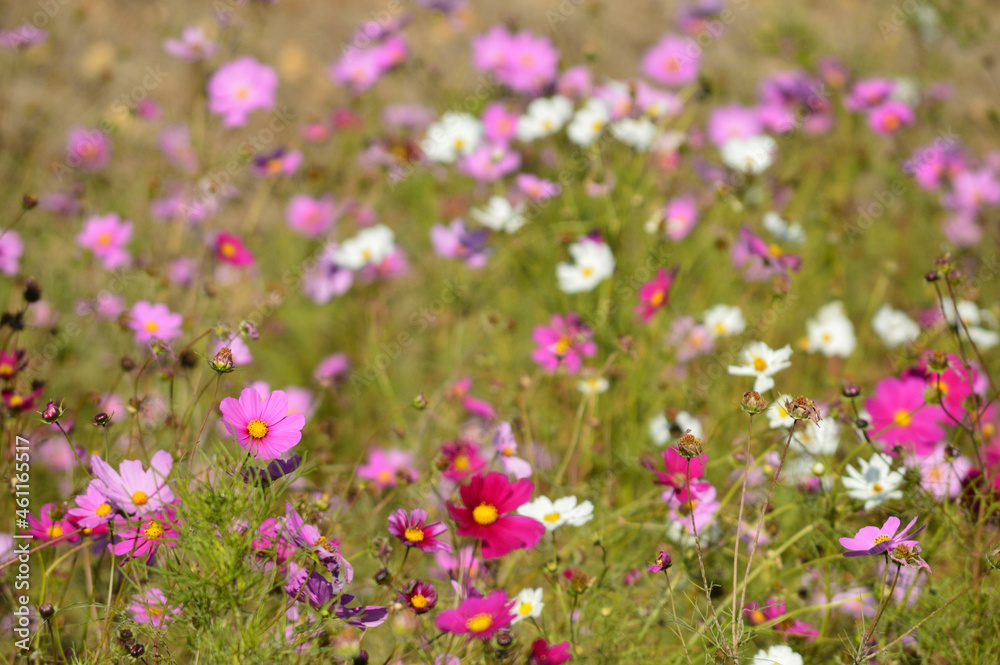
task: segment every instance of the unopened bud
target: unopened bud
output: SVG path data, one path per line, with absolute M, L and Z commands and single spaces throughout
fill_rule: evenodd
M 32 278 L 28 278 L 25 283 L 23 294 L 24 300 L 28 303 L 34 303 L 39 301 L 42 296 L 42 289 L 38 282 Z
M 22 198 L 22 206 L 24 210 L 30 210 L 34 208 L 38 205 L 38 198 L 31 194 L 25 194 Z
M 94 416 L 92 421 L 95 426 L 105 426 L 110 423 L 111 417 L 108 413 L 100 412 Z
M 844 397 L 853 399 L 861 395 L 861 388 L 854 384 L 848 384 L 843 388 L 842 393 Z
M 949 365 L 947 354 L 941 351 L 934 351 L 927 354 L 927 367 L 932 371 L 938 373 L 942 373 L 948 369 Z
M 415 409 L 419 410 L 423 410 L 427 408 L 429 402 L 425 395 L 419 393 L 413 400 L 412 405 Z
M 374 576 L 374 580 L 378 585 L 383 586 L 389 583 L 391 579 L 391 573 L 385 568 L 381 568 Z
M 751 415 L 755 415 L 765 411 L 768 406 L 768 402 L 757 391 L 748 391 L 743 394 L 741 402 L 741 406 L 744 411 Z
M 43 603 L 39 608 L 39 615 L 44 619 L 48 619 L 52 617 L 55 611 L 54 606 L 50 603 Z
M 53 401 L 49 401 L 45 408 L 41 413 L 41 418 L 45 423 L 50 424 L 57 422 L 63 413 L 63 409 L 61 405 L 57 405 Z
M 222 347 L 209 362 L 211 368 L 221 375 L 234 371 L 235 367 L 231 350 L 227 347 Z

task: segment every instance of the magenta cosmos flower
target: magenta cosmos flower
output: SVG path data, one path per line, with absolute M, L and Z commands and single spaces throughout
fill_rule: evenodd
M 457 534 L 482 541 L 482 552 L 484 559 L 498 558 L 516 549 L 532 549 L 545 533 L 545 527 L 539 522 L 529 517 L 508 514 L 530 500 L 533 489 L 532 481 L 523 479 L 511 484 L 505 474 L 492 472 L 486 475 L 477 475 L 459 489 L 463 507 L 447 503 L 448 512 L 458 525 Z
M 899 101 L 890 100 L 868 111 L 868 122 L 871 129 L 879 134 L 893 134 L 902 127 L 912 125 L 915 120 L 915 115 L 909 106 Z
M 647 568 L 647 572 L 656 573 L 669 569 L 672 565 L 672 559 L 671 555 L 663 551 L 659 551 L 654 563 Z
M 242 391 L 238 400 L 231 397 L 224 398 L 219 406 L 223 416 L 223 421 L 228 431 L 236 436 L 239 444 L 257 459 L 277 459 L 301 440 L 301 431 L 305 423 L 304 414 L 288 414 L 288 398 L 283 390 L 273 391 L 266 398 L 252 388 L 247 388 Z
M 545 639 L 537 639 L 532 643 L 531 650 L 531 655 L 528 661 L 528 665 L 560 665 L 574 658 L 571 652 L 571 645 L 568 641 L 557 644 L 549 644 Z
M 253 57 L 246 56 L 222 65 L 208 81 L 208 107 L 211 112 L 222 117 L 224 125 L 228 127 L 237 127 L 246 124 L 248 115 L 255 110 L 266 110 L 274 108 L 278 77 L 272 68 L 262 64 Z
M 941 406 L 927 404 L 925 400 L 926 382 L 916 377 L 897 378 L 889 377 L 879 382 L 875 388 L 875 395 L 865 401 L 865 406 L 871 417 L 872 432 L 876 441 L 883 443 L 887 450 L 896 444 L 912 450 L 920 455 L 930 454 L 936 443 L 944 437 L 944 431 L 939 423 L 945 417 Z
M 245 266 L 254 263 L 254 256 L 246 247 L 240 238 L 232 234 L 223 231 L 218 233 L 215 240 L 215 254 L 217 259 L 223 262 L 236 266 Z
M 114 530 L 117 542 L 108 544 L 108 548 L 117 556 L 126 556 L 130 558 L 139 558 L 145 556 L 145 563 L 150 564 L 158 548 L 162 545 L 175 548 L 179 534 L 174 512 L 169 507 L 136 519 L 127 519 L 121 516 L 116 517 Z
M 700 63 L 701 49 L 692 39 L 667 34 L 658 43 L 646 51 L 643 57 L 641 65 L 643 73 L 656 82 L 670 86 L 680 86 L 692 82 L 697 78 Z
M 19 263 L 24 250 L 24 244 L 19 234 L 14 230 L 8 230 L 0 236 L 0 272 L 6 275 L 11 276 L 17 274 L 20 266 Z
M 506 592 L 502 590 L 496 590 L 485 598 L 477 597 L 467 598 L 456 608 L 446 610 L 436 617 L 435 625 L 442 631 L 458 634 L 467 634 L 475 638 L 490 639 L 497 631 L 510 625 L 514 617 L 511 611 L 516 602 L 508 599 Z
M 172 313 L 165 304 L 152 304 L 146 301 L 138 301 L 132 308 L 129 315 L 129 326 L 135 333 L 136 342 L 144 343 L 150 341 L 153 337 L 166 341 L 182 335 L 181 326 L 184 317 L 178 313 Z
M 670 290 L 679 269 L 676 265 L 673 269 L 660 268 L 655 278 L 642 286 L 639 292 L 640 304 L 636 306 L 635 313 L 647 324 L 659 310 L 666 306 L 669 302 Z
M 86 171 L 97 171 L 106 166 L 110 160 L 110 140 L 101 130 L 75 127 L 68 134 L 66 149 L 66 157 L 71 168 L 80 168 Z
M 569 312 L 565 317 L 553 314 L 549 326 L 537 326 L 533 332 L 533 337 L 538 346 L 532 353 L 532 360 L 549 372 L 555 372 L 560 366 L 565 367 L 569 374 L 575 374 L 581 369 L 582 358 L 595 356 L 598 346 L 592 341 L 593 331 L 589 327 L 583 324 L 578 314 Z
M 26 533 L 43 542 L 56 541 L 78 542 L 79 537 L 75 532 L 75 527 L 66 516 L 57 519 L 53 517 L 52 512 L 59 505 L 55 503 L 47 503 L 42 506 L 38 518 L 29 513 L 27 517 L 29 528 Z
M 369 453 L 367 463 L 358 467 L 357 475 L 362 478 L 373 481 L 378 488 L 383 489 L 397 486 L 401 478 L 413 483 L 419 476 L 413 465 L 414 453 L 394 448 L 387 450 L 379 448 L 373 448 Z
M 83 230 L 77 237 L 77 242 L 81 247 L 91 250 L 106 270 L 113 270 L 127 265 L 131 257 L 125 247 L 132 236 L 133 226 L 132 221 L 122 221 L 116 213 L 111 213 L 106 215 L 90 217 L 85 223 Z
M 905 538 L 914 536 L 924 529 L 926 525 L 921 526 L 911 533 L 909 533 L 919 517 L 914 517 L 902 531 L 898 531 L 901 523 L 899 519 L 893 516 L 888 518 L 881 528 L 874 526 L 866 526 L 859 530 L 853 538 L 843 537 L 839 539 L 840 544 L 848 550 L 844 553 L 844 557 L 857 557 L 883 554 L 901 545 L 911 548 L 918 545 L 918 541 Z
M 391 535 L 396 536 L 406 547 L 415 547 L 425 552 L 451 552 L 451 545 L 436 538 L 436 536 L 447 531 L 447 527 L 440 522 L 427 523 L 428 515 L 423 509 L 416 509 L 408 513 L 403 509 L 399 509 L 388 517 L 388 529 Z

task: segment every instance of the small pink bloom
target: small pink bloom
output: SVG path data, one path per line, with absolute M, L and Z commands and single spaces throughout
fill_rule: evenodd
M 534 201 L 543 201 L 558 195 L 563 188 L 557 183 L 540 178 L 532 174 L 523 173 L 516 176 L 515 181 L 516 186 L 525 196 Z
M 215 240 L 215 254 L 217 259 L 225 263 L 237 266 L 245 266 L 254 263 L 254 256 L 246 247 L 240 238 L 234 235 L 223 231 L 218 233 Z
M 428 516 L 425 510 L 416 509 L 408 513 L 402 508 L 389 515 L 388 526 L 389 533 L 397 538 L 407 547 L 415 547 L 427 553 L 440 552 L 448 553 L 452 551 L 451 545 L 436 538 L 440 534 L 447 533 L 447 527 L 441 522 L 427 523 Z
M 664 213 L 666 234 L 671 240 L 678 241 L 688 236 L 698 222 L 698 212 L 694 195 L 687 194 L 670 199 L 665 206 Z
M 901 523 L 899 519 L 893 516 L 888 518 L 881 528 L 874 526 L 866 526 L 859 530 L 853 538 L 843 537 L 839 539 L 840 544 L 849 551 L 844 553 L 844 557 L 854 557 L 879 555 L 889 551 L 900 545 L 904 545 L 911 548 L 919 544 L 917 540 L 907 539 L 907 536 L 915 536 L 927 526 L 923 525 L 911 533 L 909 533 L 919 517 L 914 517 L 908 525 L 901 531 L 897 532 Z
M 419 477 L 413 466 L 414 453 L 397 449 L 384 450 L 380 448 L 372 448 L 369 453 L 367 463 L 358 467 L 357 476 L 372 481 L 381 489 L 396 487 L 401 477 L 412 483 Z
M 182 31 L 180 39 L 168 38 L 163 42 L 164 50 L 171 55 L 186 61 L 192 62 L 213 57 L 218 51 L 218 45 L 207 37 L 199 26 L 190 25 L 185 27 Z
M 642 59 L 641 67 L 644 74 L 656 82 L 669 86 L 680 86 L 693 82 L 697 77 L 700 65 L 701 49 L 692 39 L 668 34 L 663 37 L 657 44 L 647 50 Z
M 505 144 L 511 141 L 516 134 L 518 114 L 508 110 L 505 104 L 501 102 L 492 102 L 485 107 L 481 118 L 484 128 L 484 138 L 488 141 L 501 144 Z
M 180 613 L 182 605 L 168 605 L 166 596 L 159 588 L 150 587 L 147 591 L 134 598 L 128 607 L 132 614 L 133 620 L 139 624 L 147 624 L 155 628 L 160 628 L 173 620 L 176 615 Z
M 440 630 L 456 634 L 467 634 L 474 638 L 489 639 L 499 630 L 508 627 L 513 621 L 512 609 L 517 600 L 508 600 L 506 592 L 502 590 L 496 590 L 487 597 L 473 597 L 465 599 L 458 607 L 441 612 L 436 619 L 435 624 Z
M 90 217 L 85 223 L 83 230 L 77 237 L 77 241 L 80 246 L 91 250 L 106 270 L 112 270 L 129 265 L 130 256 L 125 247 L 131 238 L 133 227 L 132 221 L 121 221 L 118 215 L 113 212 L 107 215 Z
M 278 81 L 277 73 L 270 67 L 262 64 L 253 57 L 246 56 L 222 65 L 208 81 L 208 105 L 209 111 L 222 117 L 225 127 L 238 127 L 246 124 L 249 114 L 257 110 L 269 110 L 274 108 Z
M 288 414 L 288 400 L 284 391 L 274 391 L 264 399 L 257 391 L 248 388 L 243 390 L 238 400 L 231 397 L 224 398 L 219 406 L 223 416 L 223 422 L 229 432 L 237 437 L 239 445 L 257 459 L 277 459 L 286 451 L 298 444 L 301 439 L 301 431 L 305 423 L 305 417 L 301 414 Z
M 439 466 L 444 468 L 442 475 L 450 480 L 460 482 L 472 475 L 484 470 L 488 463 L 479 453 L 478 445 L 468 441 L 453 441 L 442 444 Z
M 533 332 L 534 341 L 538 345 L 532 353 L 532 360 L 550 373 L 554 373 L 560 366 L 565 368 L 569 374 L 575 374 L 580 370 L 583 358 L 593 357 L 597 351 L 597 346 L 592 340 L 593 332 L 589 327 L 583 324 L 578 314 L 570 313 L 565 316 L 553 315 L 548 326 L 536 326 Z
M 902 127 L 912 125 L 916 119 L 911 107 L 901 102 L 892 100 L 884 103 L 868 111 L 868 122 L 872 130 L 881 134 L 893 134 Z
M 6 275 L 13 276 L 19 272 L 20 264 L 20 260 L 24 251 L 24 245 L 20 235 L 14 230 L 8 230 L 0 236 L 0 271 Z
M 116 515 L 114 532 L 117 542 L 108 544 L 108 548 L 116 556 L 125 556 L 129 558 L 139 558 L 145 556 L 145 563 L 149 565 L 160 546 L 175 547 L 180 534 L 174 511 L 168 507 L 161 511 L 130 519 Z
M 177 337 L 182 334 L 181 326 L 183 321 L 183 315 L 176 313 L 172 313 L 165 304 L 152 304 L 146 301 L 139 301 L 132 307 L 129 317 L 129 326 L 135 333 L 135 339 L 141 343 L 149 342 L 153 337 L 166 341 Z
M 871 429 L 873 438 L 883 444 L 888 453 L 894 445 L 899 445 L 923 455 L 933 450 L 934 445 L 944 437 L 944 431 L 939 424 L 945 415 L 940 406 L 927 404 L 925 400 L 925 382 L 917 377 L 895 378 L 889 377 L 876 384 L 874 396 L 866 400 L 865 406 L 871 417 Z
M 670 290 L 680 267 L 676 266 L 671 269 L 660 268 L 655 278 L 642 286 L 639 292 L 640 304 L 636 306 L 635 313 L 647 324 L 658 311 L 666 306 L 669 302 Z
M 29 513 L 27 519 L 29 526 L 25 533 L 43 542 L 76 542 L 80 539 L 78 534 L 73 533 L 76 529 L 70 520 L 65 516 L 59 519 L 54 519 L 50 513 L 59 505 L 55 503 L 47 503 L 42 506 L 38 518 Z
M 110 140 L 101 130 L 76 127 L 71 129 L 67 139 L 66 155 L 70 168 L 81 168 L 86 171 L 96 171 L 101 169 L 110 162 Z
M 332 196 L 328 194 L 317 198 L 302 194 L 297 194 L 290 199 L 285 212 L 286 221 L 289 227 L 310 238 L 314 238 L 331 230 L 339 214 Z

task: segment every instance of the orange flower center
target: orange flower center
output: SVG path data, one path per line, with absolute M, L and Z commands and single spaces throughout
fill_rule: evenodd
M 490 504 L 482 503 L 473 509 L 473 520 L 478 524 L 484 526 L 494 523 L 498 518 L 498 512 L 495 506 Z
M 148 496 L 144 492 L 140 491 L 136 491 L 132 496 L 132 500 L 135 505 L 140 506 L 145 505 L 148 501 Z
M 425 537 L 422 529 L 416 528 L 409 528 L 404 531 L 404 536 L 408 541 L 415 542 L 422 542 Z

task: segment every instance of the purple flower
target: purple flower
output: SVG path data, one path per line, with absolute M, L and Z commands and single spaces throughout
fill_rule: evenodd
M 798 272 L 801 268 L 801 256 L 794 254 L 785 254 L 780 246 L 774 243 L 769 244 L 761 237 L 756 234 L 747 226 L 743 226 L 731 252 L 731 258 L 735 267 L 743 269 L 745 280 L 753 282 L 766 281 L 777 275 L 787 275 L 791 272 Z
M 471 231 L 463 219 L 455 219 L 447 226 L 440 224 L 435 224 L 431 230 L 431 241 L 435 251 L 439 256 L 463 260 L 472 268 L 479 268 L 484 267 L 493 250 L 486 246 L 490 233 L 488 229 L 479 228 Z

